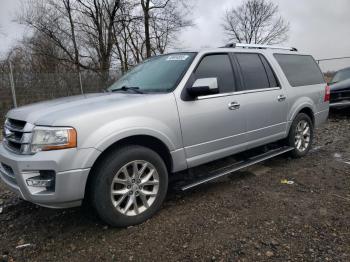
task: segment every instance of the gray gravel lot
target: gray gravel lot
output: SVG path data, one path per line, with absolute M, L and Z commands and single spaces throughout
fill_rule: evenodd
M 77 208 L 65 210 L 55 210 L 44 208 L 19 200 L 0 183 L 0 204 L 3 208 L 0 218 L 0 261 L 90 261 L 254 261 L 350 261 L 350 163 L 345 163 L 350 161 L 350 111 L 343 112 L 333 112 L 328 123 L 317 132 L 313 151 L 304 159 L 291 159 L 287 156 L 281 156 L 240 172 L 235 173 L 228 177 L 184 193 L 171 189 L 162 210 L 152 219 L 143 224 L 125 229 L 113 229 L 105 225 L 87 208 Z M 283 179 L 295 181 L 293 185 L 280 184 Z M 16 245 L 31 244 L 17 249 Z

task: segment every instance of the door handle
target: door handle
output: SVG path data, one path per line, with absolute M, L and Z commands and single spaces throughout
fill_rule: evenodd
M 240 104 L 237 102 L 232 102 L 228 104 L 229 111 L 230 110 L 236 110 L 240 108 Z
M 279 95 L 277 98 L 279 102 L 281 102 L 285 100 L 286 100 L 286 96 L 282 95 Z

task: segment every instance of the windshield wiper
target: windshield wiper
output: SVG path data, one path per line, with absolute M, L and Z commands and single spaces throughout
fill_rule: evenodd
M 116 89 L 112 89 L 111 92 L 124 91 L 128 91 L 130 90 L 136 93 L 140 94 L 144 94 L 145 93 L 139 90 L 141 88 L 137 87 L 133 87 L 123 86 L 120 88 Z

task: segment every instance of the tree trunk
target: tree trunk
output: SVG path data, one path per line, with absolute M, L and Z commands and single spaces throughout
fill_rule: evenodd
M 145 37 L 146 55 L 147 58 L 151 57 L 151 50 L 150 31 L 150 16 L 149 11 L 150 13 L 149 3 L 150 5 L 150 0 L 142 0 L 141 2 L 143 10 L 144 16 L 144 23 Z
M 72 41 L 74 50 L 74 63 L 76 68 L 76 72 L 78 77 L 79 85 L 80 92 L 83 94 L 82 82 L 80 72 L 80 68 L 79 51 L 78 46 L 76 40 L 75 26 L 72 15 L 72 9 L 70 4 L 70 0 L 65 0 L 64 3 L 66 10 L 67 11 L 70 25 Z

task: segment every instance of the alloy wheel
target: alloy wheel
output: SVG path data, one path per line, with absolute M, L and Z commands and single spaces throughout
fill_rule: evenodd
M 311 130 L 310 125 L 307 121 L 303 120 L 302 120 L 297 124 L 295 134 L 295 148 L 300 152 L 304 152 L 309 146 L 311 138 Z
M 156 198 L 159 190 L 159 175 L 155 167 L 149 162 L 142 160 L 136 160 L 126 164 L 117 172 L 112 181 L 111 190 L 111 199 L 113 204 L 117 211 L 127 216 L 133 216 L 138 215 L 147 210 L 152 205 Z

